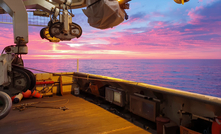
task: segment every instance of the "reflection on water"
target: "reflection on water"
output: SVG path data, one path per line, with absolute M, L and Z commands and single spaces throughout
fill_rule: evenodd
M 150 84 L 184 90 L 214 96 L 221 97 L 221 60 L 80 60 L 79 63 L 80 72 L 82 72 L 101 75 L 119 78 L 138 82 L 142 82 Z M 46 71 L 53 72 L 75 72 L 77 67 L 77 60 L 25 60 L 25 66 L 28 67 Z M 39 73 L 41 72 L 34 71 L 34 73 Z

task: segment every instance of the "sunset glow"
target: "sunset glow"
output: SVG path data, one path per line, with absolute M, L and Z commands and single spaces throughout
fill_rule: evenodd
M 181 4 L 176 4 L 173 0 L 163 1 L 155 1 L 133 0 L 130 3 L 130 8 L 127 12 L 130 18 L 118 26 L 111 29 L 101 30 L 90 27 L 87 22 L 87 18 L 80 9 L 73 10 L 75 17 L 73 18 L 73 22 L 78 23 L 83 28 L 83 35 L 79 38 L 57 43 L 48 42 L 47 40 L 42 40 L 39 34 L 42 27 L 29 27 L 29 44 L 28 42 L 29 53 L 22 57 L 26 59 L 105 59 L 221 59 L 221 1 L 217 0 L 191 0 L 183 5 Z M 6 24 L 0 24 L 1 36 L 0 48 L 1 50 L 6 46 L 13 44 L 13 26 Z

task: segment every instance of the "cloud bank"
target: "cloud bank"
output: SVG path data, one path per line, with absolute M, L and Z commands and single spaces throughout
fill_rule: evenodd
M 103 30 L 99 30 L 91 27 L 86 23 L 87 19 L 82 13 L 78 13 L 73 20 L 82 26 L 83 32 L 81 38 L 59 43 L 52 43 L 41 39 L 39 35 L 40 27 L 29 27 L 29 41 L 28 45 L 29 49 L 29 54 L 22 57 L 29 59 L 45 59 L 43 58 L 62 59 L 78 58 L 87 59 L 221 59 L 221 14 L 221 1 L 204 1 L 200 0 L 191 3 L 191 1 L 184 6 L 169 2 L 162 5 L 156 2 L 151 4 L 156 4 L 151 8 L 146 10 L 140 8 L 143 7 L 142 0 L 133 3 L 131 3 L 131 9 L 127 12 L 130 16 L 129 20 L 125 21 L 118 26 L 111 29 Z M 13 44 L 13 31 L 12 26 L 3 24 L 1 24 L 1 31 L 0 35 L 1 40 L 0 45 L 1 50 L 8 45 Z M 166 6 L 167 8 L 162 8 Z

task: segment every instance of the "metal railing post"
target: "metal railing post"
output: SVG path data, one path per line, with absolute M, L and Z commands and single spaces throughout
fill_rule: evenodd
M 79 59 L 77 59 L 77 72 L 79 72 Z

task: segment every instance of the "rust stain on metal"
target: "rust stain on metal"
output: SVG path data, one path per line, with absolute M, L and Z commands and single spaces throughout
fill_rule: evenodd
M 99 96 L 98 86 L 94 84 L 90 83 L 89 86 L 90 90 L 91 88 L 91 93 L 97 96 Z

